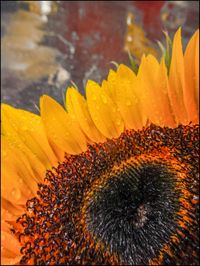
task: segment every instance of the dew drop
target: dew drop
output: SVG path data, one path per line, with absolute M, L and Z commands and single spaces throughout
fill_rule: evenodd
M 3 156 L 7 157 L 5 156 L 7 156 L 7 152 L 5 151 L 3 151 Z
M 90 129 L 88 125 L 86 125 L 85 124 L 84 129 L 86 132 L 90 131 Z
M 129 100 L 127 100 L 126 104 L 127 106 L 131 106 L 131 101 Z
M 102 100 L 104 104 L 107 104 L 107 100 L 106 96 L 102 96 Z
M 23 184 L 23 179 L 21 178 L 19 178 L 18 182 L 20 183 L 18 184 Z
M 52 136 L 54 140 L 54 141 L 58 141 L 58 138 L 56 134 L 52 134 L 54 135 Z
M 21 193 L 19 189 L 15 188 L 14 188 L 11 193 L 11 194 L 15 200 L 19 200 L 21 196 Z
M 96 101 L 97 99 L 96 95 L 93 95 L 92 98 L 92 100 Z
M 116 122 L 117 126 L 120 126 L 121 124 L 121 120 L 117 120 Z
M 74 114 L 71 114 L 71 117 L 74 121 L 76 117 Z
M 99 120 L 97 119 L 99 118 L 95 117 L 94 116 L 93 121 L 97 122 Z
M 32 133 L 34 130 L 34 128 L 32 127 L 29 129 Z

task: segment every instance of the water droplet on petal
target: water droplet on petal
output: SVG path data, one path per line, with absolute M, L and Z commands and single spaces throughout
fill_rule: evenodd
M 3 150 L 3 156 L 7 157 L 5 156 L 7 156 L 7 152 Z
M 97 99 L 96 95 L 93 95 L 92 98 L 92 100 L 96 101 Z
M 12 197 L 16 200 L 19 200 L 21 196 L 21 191 L 19 189 L 15 188 L 14 188 L 11 193 Z
M 98 120 L 98 118 L 96 117 L 94 117 L 93 121 L 97 122 Z
M 121 120 L 117 120 L 116 122 L 117 126 L 120 126 L 121 124 Z
M 23 184 L 23 179 L 21 178 L 19 178 L 18 182 L 20 183 L 18 184 Z
M 85 131 L 90 131 L 90 127 L 87 125 L 85 125 L 84 128 Z
M 71 118 L 74 120 L 76 117 L 74 114 L 71 114 Z
M 107 100 L 106 96 L 102 96 L 102 100 L 104 104 L 107 104 Z
M 129 100 L 127 100 L 126 104 L 127 106 L 131 106 L 131 101 Z

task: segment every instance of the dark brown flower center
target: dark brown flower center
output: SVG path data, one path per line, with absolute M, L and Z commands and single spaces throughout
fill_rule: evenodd
M 74 156 L 66 156 L 65 161 L 51 171 L 47 171 L 44 183 L 39 185 L 38 197 L 27 201 L 27 212 L 18 219 L 18 226 L 15 230 L 15 234 L 19 236 L 22 247 L 21 251 L 22 255 L 21 264 L 54 265 L 88 265 L 92 264 L 105 265 L 112 265 L 127 264 L 131 265 L 146 264 L 194 264 L 198 262 L 198 194 L 198 126 L 180 126 L 176 129 L 162 128 L 153 125 L 141 131 L 126 131 L 117 139 L 108 141 L 103 144 L 96 144 L 88 147 L 88 151 L 82 154 Z
M 176 214 L 180 208 L 180 204 L 179 200 L 181 192 L 176 187 L 176 180 L 178 183 L 178 177 L 166 165 L 159 162 L 152 161 L 148 163 L 142 163 L 136 165 L 129 163 L 129 166 L 123 169 L 115 175 L 111 173 L 107 181 L 104 176 L 101 183 L 94 184 L 86 196 L 88 198 L 85 209 L 86 224 L 88 230 L 96 240 L 104 244 L 111 254 L 121 257 L 125 265 L 143 265 L 148 264 L 150 258 L 156 257 L 167 239 L 176 232 L 177 222 Z

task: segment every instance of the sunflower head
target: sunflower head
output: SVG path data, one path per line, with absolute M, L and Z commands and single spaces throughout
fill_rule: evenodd
M 179 28 L 174 37 L 169 72 L 163 57 L 159 63 L 153 55 L 143 56 L 137 74 L 121 63 L 116 70 L 110 70 L 108 78 L 99 85 L 93 81 L 88 81 L 86 87 L 86 99 L 73 87 L 68 88 L 66 95 L 66 110 L 50 97 L 45 95 L 40 100 L 40 116 L 2 104 L 2 167 L 2 208 L 3 212 L 2 221 L 2 264 L 47 265 L 147 265 L 173 264 L 196 265 L 198 261 L 199 238 L 198 233 L 198 193 L 199 189 L 198 176 L 198 153 L 199 137 L 198 114 L 198 50 L 199 31 L 195 32 L 183 53 L 181 43 L 181 32 Z

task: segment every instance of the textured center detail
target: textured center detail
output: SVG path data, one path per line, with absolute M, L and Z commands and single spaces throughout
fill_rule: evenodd
M 167 169 L 167 166 L 160 164 L 142 164 L 139 166 L 130 165 L 117 174 L 110 174 L 110 176 L 99 181 L 94 184 L 86 197 L 87 201 L 85 209 L 86 215 L 86 223 L 89 231 L 94 237 L 107 246 L 110 252 L 122 257 L 123 263 L 145 263 L 145 258 L 156 256 L 159 250 L 175 229 L 175 219 L 174 215 L 179 208 L 179 192 L 175 190 L 175 183 L 176 178 L 174 174 Z M 139 256 L 137 261 L 135 261 L 135 256 L 136 252 Z

